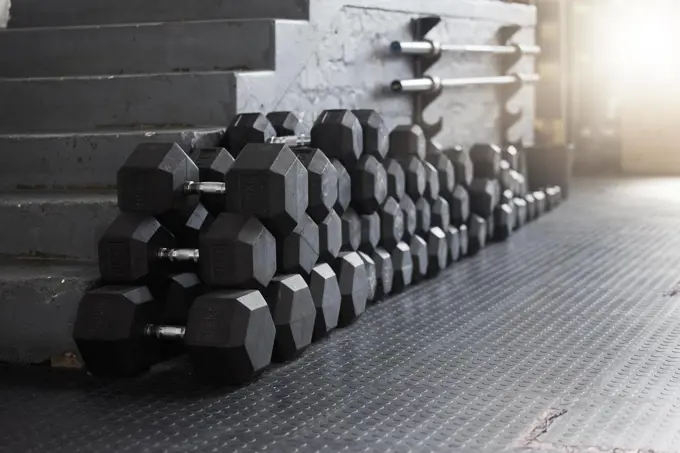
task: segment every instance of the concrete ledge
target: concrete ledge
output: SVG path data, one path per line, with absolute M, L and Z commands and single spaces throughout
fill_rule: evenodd
M 12 7 L 12 17 L 10 23 L 11 28 L 27 27 L 109 24 L 122 23 L 224 19 L 276 18 L 289 19 L 307 19 L 309 9 L 307 0 L 132 0 L 14 0 Z
M 85 291 L 93 286 L 98 278 L 98 271 L 95 265 L 37 260 L 25 260 L 0 258 L 0 361 L 8 362 L 39 363 L 61 358 L 69 354 L 76 354 L 77 350 L 72 338 L 72 327 L 80 300 Z
M 273 40 L 274 20 L 246 20 L 242 21 L 214 20 L 193 22 L 153 23 L 122 25 L 15 29 L 0 33 L 0 76 L 5 78 L 164 73 L 208 71 L 259 70 L 274 69 L 275 44 Z
M 223 127 L 235 112 L 235 79 L 231 72 L 207 72 L 200 73 L 55 78 L 11 79 L 0 80 L 0 97 L 3 101 L 3 107 L 0 111 L 0 134 L 83 132 L 115 130 L 139 130 L 175 128 Z
M 91 261 L 95 261 L 97 257 L 97 241 L 118 213 L 115 192 L 97 193 L 74 193 L 18 191 L 0 194 L 0 217 L 3 221 L 1 234 L 4 240 L 0 242 L 0 255 L 18 255 L 32 257 L 73 259 Z
M 223 129 L 167 130 L 135 131 L 70 134 L 0 135 L 0 155 L 4 157 L 4 164 L 0 166 L 0 190 L 33 189 L 72 189 L 76 188 L 91 189 L 114 188 L 116 181 L 115 177 L 118 169 L 138 144 L 145 142 L 176 142 L 187 151 L 193 148 L 215 146 L 223 135 Z

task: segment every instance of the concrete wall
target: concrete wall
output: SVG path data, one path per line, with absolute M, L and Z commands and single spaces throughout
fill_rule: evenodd
M 0 28 L 5 28 L 9 19 L 10 0 L 0 0 Z
M 412 0 L 312 0 L 310 4 L 311 22 L 309 26 L 290 21 L 277 24 L 277 58 L 275 75 L 244 73 L 239 75 L 238 111 L 296 110 L 310 123 L 321 109 L 332 108 L 374 107 L 383 114 L 390 126 L 411 122 L 412 103 L 409 95 L 391 93 L 386 89 L 394 78 L 412 78 L 411 59 L 389 55 L 387 48 L 392 40 L 410 40 L 409 20 L 419 15 L 433 14 L 442 15 L 444 21 L 429 34 L 432 39 L 452 43 L 493 43 L 499 26 L 520 23 L 524 28 L 517 36 L 517 41 L 527 44 L 535 43 L 536 11 L 534 7 L 486 0 L 461 0 L 457 1 L 423 0 L 416 5 Z M 497 121 L 501 112 L 494 87 L 470 87 L 446 90 L 438 100 L 425 111 L 426 120 L 431 121 L 444 117 L 444 130 L 437 138 L 444 144 L 460 144 L 466 146 L 478 141 L 499 141 L 500 137 Z M 489 76 L 499 74 L 495 56 L 447 54 L 428 72 L 441 77 Z M 533 144 L 534 88 L 525 86 L 511 102 L 511 109 L 522 109 L 526 113 L 511 131 L 512 140 L 521 138 L 528 144 Z M 515 66 L 517 71 L 534 72 L 534 58 L 526 57 Z

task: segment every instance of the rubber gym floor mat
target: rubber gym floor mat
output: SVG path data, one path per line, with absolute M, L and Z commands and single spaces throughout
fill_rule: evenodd
M 477 257 L 461 261 L 440 276 L 370 308 L 359 321 L 311 347 L 299 359 L 273 368 L 252 384 L 239 389 L 207 388 L 195 384 L 184 362 L 160 366 L 141 379 L 103 382 L 80 373 L 21 367 L 0 367 L 0 450 L 9 452 L 232 451 L 548 451 L 680 451 L 680 219 L 680 179 L 620 179 L 603 181 L 580 180 L 566 204 L 516 233 L 507 243 L 491 245 Z

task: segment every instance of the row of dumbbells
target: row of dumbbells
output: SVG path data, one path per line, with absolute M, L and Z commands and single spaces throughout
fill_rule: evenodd
M 122 213 L 100 241 L 100 265 L 103 281 L 126 286 L 110 286 L 93 291 L 82 302 L 74 334 L 89 370 L 101 374 L 134 375 L 143 371 L 167 351 L 157 339 L 182 339 L 199 374 L 239 384 L 265 368 L 271 358 L 287 361 L 337 325 L 347 325 L 364 311 L 367 299 L 378 299 L 426 276 L 433 275 L 461 255 L 475 252 L 467 247 L 464 220 L 469 209 L 463 196 L 453 226 L 446 196 L 461 190 L 454 182 L 459 168 L 432 144 L 426 157 L 424 137 L 417 127 L 399 127 L 389 136 L 376 112 L 333 111 L 320 115 L 308 139 L 297 133 L 298 123 L 291 114 L 253 115 L 239 115 L 226 132 L 224 141 L 232 154 L 223 149 L 198 150 L 189 158 L 177 145 L 159 144 L 139 146 L 119 172 L 118 187 Z M 204 293 L 202 282 L 212 287 L 258 289 Z M 198 266 L 200 279 L 193 273 L 175 273 L 185 264 Z M 174 248 L 176 239 L 180 245 L 196 248 Z M 196 201 L 199 194 L 205 207 Z M 473 169 L 464 163 L 466 173 Z

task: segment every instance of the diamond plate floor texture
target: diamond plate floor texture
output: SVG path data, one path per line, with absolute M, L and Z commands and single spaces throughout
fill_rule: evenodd
M 0 452 L 94 452 L 389 451 L 572 452 L 653 450 L 657 452 L 680 451 L 680 197 L 680 179 L 620 179 L 603 181 L 579 180 L 570 200 L 556 211 L 520 231 L 508 243 L 492 245 L 475 258 L 462 261 L 439 277 L 371 308 L 358 323 L 311 347 L 299 360 L 274 368 L 253 384 L 239 389 L 202 388 L 193 382 L 184 363 L 160 367 L 141 380 L 99 381 L 79 373 L 12 367 L 0 368 Z

